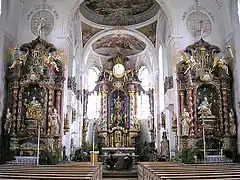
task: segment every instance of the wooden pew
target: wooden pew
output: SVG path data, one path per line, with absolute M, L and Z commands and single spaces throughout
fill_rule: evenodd
M 85 179 L 92 180 L 102 180 L 102 167 L 100 163 L 98 163 L 94 166 L 91 165 L 93 164 L 87 163 L 70 163 L 68 164 L 62 164 L 50 166 L 38 165 L 40 166 L 32 166 L 24 165 L 26 166 L 18 165 L 1 165 L 0 168 L 0 179 L 25 179 L 23 180 L 32 179 L 60 179 L 69 180 L 74 179 L 87 180 Z
M 145 162 L 143 163 L 139 163 L 138 166 L 138 177 L 139 179 L 150 180 L 160 180 L 165 179 L 163 180 L 178 179 L 240 179 L 240 165 L 233 164 L 215 165 L 187 165 L 179 163 L 165 162 Z

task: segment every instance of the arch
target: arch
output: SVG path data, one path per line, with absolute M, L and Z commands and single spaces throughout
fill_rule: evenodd
M 153 59 L 157 59 L 157 53 L 155 52 L 154 51 L 155 48 L 152 43 L 145 35 L 140 32 L 136 30 L 122 29 L 123 30 L 110 29 L 106 29 L 108 30 L 104 30 L 97 33 L 92 37 L 89 40 L 86 44 L 83 50 L 83 55 L 84 59 L 83 60 L 85 65 L 87 66 L 87 61 L 89 57 L 89 54 L 90 52 L 93 53 L 92 46 L 93 42 L 94 43 L 101 38 L 106 36 L 108 35 L 121 33 L 119 34 L 126 34 L 131 35 L 142 41 L 146 44 L 146 47 L 144 51 L 136 55 L 140 55 L 142 53 L 146 53 L 145 51 L 150 50 L 150 48 L 152 52 L 148 52 L 151 53 L 153 55 Z M 133 57 L 135 56 L 130 56 Z M 152 63 L 154 62 L 153 60 Z

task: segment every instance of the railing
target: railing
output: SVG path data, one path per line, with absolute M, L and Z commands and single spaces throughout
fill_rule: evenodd
M 8 162 L 8 164 L 17 164 L 21 165 L 28 164 L 37 164 L 37 159 L 38 159 L 37 157 L 29 156 L 14 156 L 15 160 Z

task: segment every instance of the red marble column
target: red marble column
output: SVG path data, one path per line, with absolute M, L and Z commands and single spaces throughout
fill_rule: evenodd
M 15 81 L 13 86 L 12 95 L 12 107 L 11 112 L 12 110 L 12 123 L 13 121 L 12 128 L 12 134 L 15 134 L 16 132 L 16 128 L 17 112 L 17 105 L 18 95 L 18 91 L 19 89 L 17 84 L 19 84 Z
M 228 136 L 229 134 L 230 136 L 229 127 L 229 123 L 228 112 L 229 114 L 228 107 L 228 89 L 226 88 L 222 88 L 222 92 L 223 98 L 222 96 L 223 100 L 223 124 L 221 125 L 224 125 L 224 134 Z
M 193 89 L 192 87 L 188 87 L 187 90 L 187 103 L 188 107 L 187 108 L 189 112 L 190 118 L 190 123 L 189 121 L 190 127 L 190 136 L 194 136 L 195 135 L 194 132 L 194 121 L 195 121 L 194 117 L 193 102 Z
M 48 107 L 48 112 L 50 116 L 53 111 L 53 107 L 54 109 L 53 105 L 54 99 L 54 90 L 55 89 L 51 88 L 50 87 L 49 92 Z
M 60 116 L 61 118 L 61 99 L 62 91 L 60 90 L 57 91 L 56 104 L 56 108 L 58 112 L 58 113 Z
M 184 108 L 184 100 L 185 98 L 184 91 L 182 88 L 180 91 L 179 89 L 180 101 L 180 117 L 182 113 Z

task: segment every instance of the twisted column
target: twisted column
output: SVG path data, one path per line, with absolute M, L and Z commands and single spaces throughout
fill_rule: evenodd
M 189 121 L 190 127 L 190 136 L 194 136 L 195 135 L 194 132 L 194 117 L 193 102 L 193 89 L 194 88 L 191 87 L 187 88 L 187 97 L 188 97 L 187 99 L 188 109 L 190 117 L 190 123 Z
M 52 113 L 53 107 L 54 96 L 54 92 L 53 88 L 50 88 L 49 91 L 48 105 L 48 109 L 49 115 Z
M 103 89 L 101 93 L 102 95 L 102 109 L 101 107 L 102 113 L 101 111 L 102 115 L 102 119 L 103 123 L 102 121 L 103 127 L 102 125 L 103 130 L 107 130 L 107 93 L 108 95 L 107 87 L 105 86 L 103 86 Z
M 134 89 L 134 85 L 129 85 L 128 89 L 129 97 L 129 109 L 130 109 L 129 113 L 130 125 L 130 129 L 133 129 L 134 127 L 134 123 L 135 115 L 137 107 L 135 99 L 136 101 L 137 97 L 137 93 L 135 93 Z
M 18 112 L 17 116 L 18 114 L 17 119 L 17 132 L 16 132 L 17 134 L 19 130 L 20 132 L 21 124 L 22 120 L 21 122 L 22 107 L 22 94 L 24 90 L 24 88 L 21 88 L 20 91 L 18 99 Z
M 56 103 L 56 107 L 59 115 L 61 115 L 61 99 L 62 91 L 60 90 L 57 91 Z
M 227 136 L 230 135 L 229 126 L 228 110 L 228 89 L 226 88 L 222 88 L 223 102 L 223 122 L 220 124 L 225 127 L 223 128 L 225 129 L 221 128 L 221 134 L 224 130 L 224 134 Z
M 12 134 L 16 135 L 15 134 L 16 132 L 16 128 L 17 112 L 17 108 L 18 92 L 19 88 L 18 87 L 18 82 L 15 81 L 13 86 L 12 95 L 12 120 L 13 124 L 12 125 Z
M 182 113 L 184 108 L 184 100 L 185 98 L 184 91 L 182 88 L 180 91 L 179 89 L 180 101 L 180 117 Z

